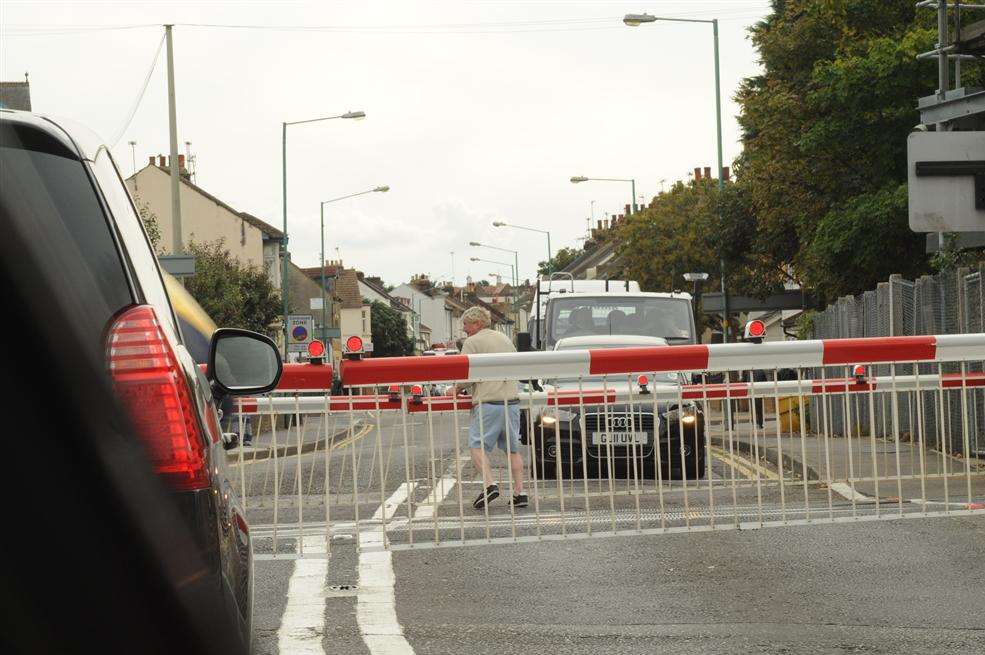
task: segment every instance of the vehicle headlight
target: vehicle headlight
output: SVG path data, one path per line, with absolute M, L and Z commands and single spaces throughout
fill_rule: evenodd
M 684 426 L 690 427 L 695 425 L 697 421 L 697 413 L 692 409 L 686 408 L 682 413 L 679 409 L 675 408 L 663 414 L 663 417 L 666 421 L 671 422 L 679 420 Z
M 541 414 L 541 423 L 546 426 L 552 426 L 559 422 L 572 421 L 577 419 L 577 414 L 573 412 L 565 410 L 554 410 L 549 413 Z

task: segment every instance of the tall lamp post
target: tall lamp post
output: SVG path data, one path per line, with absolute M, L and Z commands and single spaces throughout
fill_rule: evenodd
M 321 289 L 322 311 L 322 339 L 327 341 L 326 337 L 327 321 L 327 313 L 325 289 L 326 285 L 325 260 L 324 227 L 324 209 L 325 205 L 331 203 L 354 197 L 377 192 L 385 193 L 389 191 L 390 187 L 386 185 L 382 185 L 374 188 L 356 193 L 350 194 L 320 202 L 320 234 L 321 256 Z
M 289 275 L 288 256 L 288 238 L 287 215 L 288 202 L 287 187 L 287 126 L 296 125 L 336 119 L 363 119 L 367 115 L 362 111 L 349 111 L 344 114 L 290 122 L 282 122 L 282 187 L 283 209 L 283 236 L 281 244 L 282 274 L 281 287 L 283 310 L 284 359 L 287 360 L 288 336 L 288 279 Z
M 473 247 L 481 247 L 514 254 L 514 263 L 511 267 L 512 271 L 514 306 L 514 313 L 519 320 L 518 309 L 518 302 L 517 289 L 519 284 L 518 273 L 519 275 L 518 255 L 518 251 L 472 241 L 468 244 Z M 489 261 L 487 260 L 474 260 L 477 261 Z
M 511 224 L 499 221 L 493 222 L 494 227 L 507 227 L 541 233 L 547 235 L 547 252 L 548 256 L 547 260 L 548 274 L 552 273 L 552 254 L 550 232 L 545 230 Z
M 635 179 L 607 178 L 591 178 L 583 176 L 574 176 L 569 179 L 571 183 L 576 184 L 591 181 L 603 181 L 624 182 L 628 182 L 632 184 L 631 195 L 631 202 L 630 207 L 631 213 L 636 213 L 637 209 L 635 189 Z
M 657 21 L 711 24 L 713 31 L 713 39 L 715 78 L 715 98 L 716 106 L 715 113 L 717 136 L 718 185 L 719 199 L 724 191 L 723 168 L 723 155 L 721 109 L 719 43 L 718 20 L 673 18 L 658 17 L 646 13 L 642 14 L 626 14 L 622 22 L 628 26 L 635 27 L 645 23 L 652 23 Z M 723 296 L 724 323 L 723 328 L 723 341 L 727 343 L 729 339 L 729 329 L 728 325 L 729 305 L 726 283 L 724 256 L 720 256 L 721 289 Z M 718 218 L 721 225 L 721 212 L 719 208 Z
M 514 280 L 516 277 L 516 273 L 514 265 L 510 263 L 491 260 L 475 257 L 471 257 L 469 261 L 478 262 L 490 263 L 510 268 L 512 277 Z M 517 297 L 517 290 L 514 284 L 513 291 L 513 296 L 514 316 L 518 324 L 519 322 L 518 306 Z

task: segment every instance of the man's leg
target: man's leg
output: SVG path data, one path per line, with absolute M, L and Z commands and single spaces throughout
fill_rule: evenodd
M 469 443 L 470 453 L 474 465 L 477 471 L 481 473 L 483 480 L 483 488 L 473 505 L 476 509 L 481 509 L 500 495 L 494 482 L 486 451 L 488 436 L 495 425 L 487 406 L 481 403 L 473 409 Z
M 483 482 L 485 488 L 493 484 L 493 478 L 486 454 L 483 447 L 477 448 L 470 448 L 471 458 L 476 470 L 481 473 Z
M 523 493 L 523 483 L 524 463 L 521 455 L 516 452 L 511 452 L 510 457 L 510 462 L 513 479 L 513 491 L 514 495 L 519 495 Z

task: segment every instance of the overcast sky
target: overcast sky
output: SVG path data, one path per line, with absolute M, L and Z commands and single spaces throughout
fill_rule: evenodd
M 12 2 L 0 2 L 0 77 L 17 81 L 29 70 L 34 110 L 80 120 L 110 142 L 123 126 L 149 69 L 164 30 L 155 26 L 71 33 L 80 27 L 174 23 L 179 144 L 191 140 L 199 185 L 231 205 L 281 227 L 281 123 L 363 109 L 366 121 L 333 121 L 288 127 L 289 225 L 291 257 L 301 266 L 317 266 L 319 259 L 318 202 L 387 183 L 389 194 L 372 194 L 327 205 L 326 257 L 333 260 L 339 247 L 344 263 L 396 284 L 419 272 L 447 280 L 453 268 L 458 282 L 506 268 L 469 260 L 470 256 L 512 262 L 512 254 L 467 247 L 471 239 L 519 251 L 520 278 L 532 278 L 537 261 L 546 258 L 546 240 L 542 234 L 492 227 L 494 219 L 551 231 L 553 249 L 580 244 L 594 199 L 595 218 L 621 211 L 630 198 L 629 184 L 610 182 L 569 183 L 570 176 L 636 178 L 638 194 L 649 198 L 696 166 L 715 166 L 714 75 L 711 25 L 664 23 L 628 28 L 620 20 L 627 11 L 706 19 L 720 17 L 725 163 L 738 155 L 734 94 L 740 80 L 760 70 L 746 30 L 769 11 L 767 0 L 588 2 L 432 1 L 358 2 Z M 113 152 L 126 175 L 132 170 L 129 140 L 136 140 L 136 167 L 168 149 L 165 61 L 163 49 L 149 87 Z M 180 23 L 280 26 L 332 26 L 333 30 L 257 29 L 187 26 Z

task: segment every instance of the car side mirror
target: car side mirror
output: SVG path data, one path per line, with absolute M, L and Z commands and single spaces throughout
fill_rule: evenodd
M 215 390 L 221 394 L 234 396 L 261 394 L 273 390 L 279 382 L 283 368 L 279 352 L 271 339 L 261 334 L 239 328 L 220 328 L 213 333 L 210 343 L 207 376 Z

